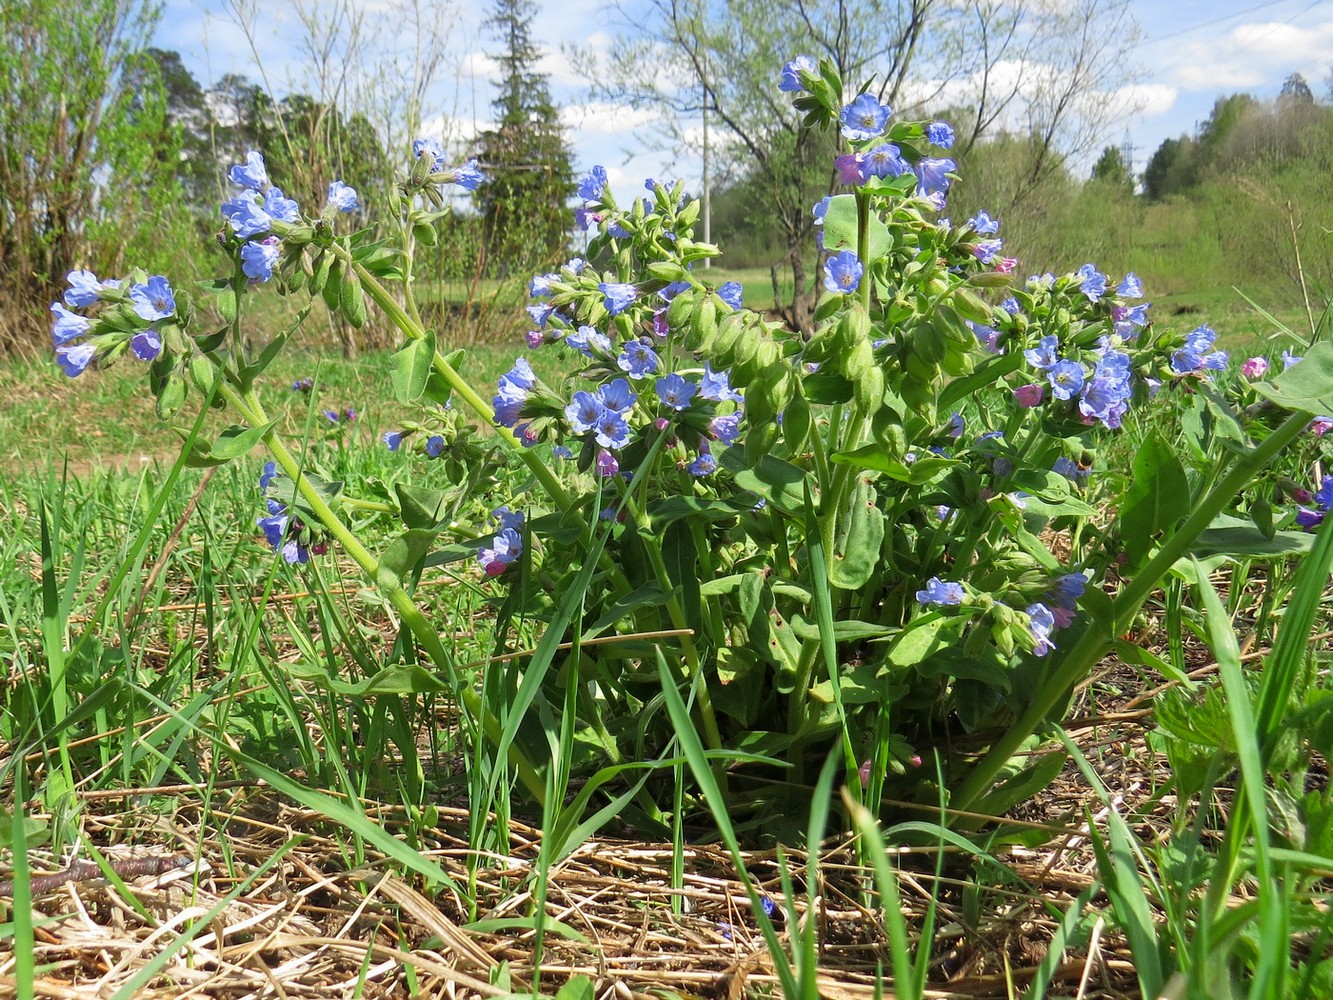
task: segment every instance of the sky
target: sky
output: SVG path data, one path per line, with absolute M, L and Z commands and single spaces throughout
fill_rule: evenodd
M 1138 72 L 1133 91 L 1143 109 L 1111 124 L 1106 143 L 1132 148 L 1133 172 L 1140 173 L 1162 140 L 1194 132 L 1219 97 L 1240 91 L 1271 100 L 1291 73 L 1301 73 L 1319 99 L 1327 98 L 1333 62 L 1333 0 L 1279 0 L 1263 3 L 1244 0 L 1131 0 L 1131 11 L 1143 34 L 1132 59 Z M 650 113 L 593 101 L 562 47 L 572 45 L 598 51 L 606 46 L 620 19 L 602 0 L 541 1 L 532 36 L 545 51 L 540 68 L 547 73 L 570 138 L 576 171 L 599 163 L 608 167 L 612 188 L 622 202 L 642 189 L 643 179 L 683 177 L 692 187 L 701 175 L 698 156 L 677 157 L 671 150 L 644 145 L 636 135 L 652 122 Z M 167 0 L 153 44 L 180 52 L 186 65 L 205 88 L 228 72 L 260 80 L 255 50 L 277 95 L 311 89 L 308 65 L 293 54 L 293 40 L 301 35 L 296 11 L 303 0 L 267 0 L 253 22 L 254 48 L 237 21 L 237 5 L 257 4 L 257 0 Z M 487 3 L 467 2 L 450 8 L 448 52 L 429 102 L 428 129 L 461 140 L 487 126 L 498 73 L 485 52 L 496 48 L 480 24 Z M 399 0 L 346 0 L 386 26 L 391 43 L 406 52 L 411 34 L 387 8 Z M 797 53 L 774 53 L 775 80 L 782 63 Z M 327 2 L 304 0 L 307 9 L 329 10 Z

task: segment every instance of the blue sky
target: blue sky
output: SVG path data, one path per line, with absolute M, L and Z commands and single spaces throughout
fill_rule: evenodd
M 1132 0 L 1132 10 L 1143 34 L 1133 58 L 1139 73 L 1133 92 L 1143 111 L 1113 123 L 1106 140 L 1118 146 L 1128 137 L 1138 173 L 1163 139 L 1194 131 L 1219 96 L 1243 90 L 1265 100 L 1275 97 L 1283 81 L 1293 72 L 1301 73 L 1322 99 L 1333 62 L 1333 0 L 1280 0 L 1264 3 L 1242 0 Z M 637 190 L 646 176 L 698 178 L 701 167 L 695 157 L 675 159 L 669 150 L 644 148 L 635 141 L 634 129 L 652 124 L 646 112 L 588 102 L 580 80 L 558 48 L 562 42 L 599 49 L 616 27 L 602 0 L 565 0 L 542 4 L 533 35 L 548 52 L 543 62 L 572 139 L 576 169 L 604 163 L 621 198 Z M 486 125 L 493 93 L 493 66 L 483 53 L 494 45 L 480 27 L 486 3 L 447 4 L 450 36 L 440 83 L 432 93 L 430 122 L 438 133 L 452 132 L 457 140 Z M 259 80 L 255 54 L 231 12 L 257 0 L 167 0 L 154 44 L 179 51 L 196 78 L 206 87 L 229 71 Z M 310 89 L 307 67 L 292 52 L 301 0 L 269 0 L 255 17 L 255 43 L 273 89 L 279 94 Z M 407 39 L 397 9 L 408 0 L 341 0 L 386 26 L 390 47 L 404 48 Z M 307 9 L 328 12 L 335 4 L 304 0 Z M 774 53 L 775 70 L 793 53 Z

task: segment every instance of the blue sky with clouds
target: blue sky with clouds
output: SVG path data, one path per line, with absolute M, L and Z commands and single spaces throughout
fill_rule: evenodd
M 1325 97 L 1333 58 L 1333 0 L 1278 0 L 1261 4 L 1243 0 L 1132 0 L 1132 10 L 1143 35 L 1134 57 L 1140 71 L 1135 93 L 1143 111 L 1113 124 L 1106 141 L 1119 145 L 1128 137 L 1138 173 L 1163 139 L 1194 131 L 1219 96 L 1242 91 L 1270 100 L 1290 73 L 1301 73 L 1318 96 Z M 699 178 L 697 158 L 674 159 L 670 150 L 645 148 L 635 142 L 635 129 L 651 123 L 648 113 L 590 102 L 559 45 L 603 46 L 618 26 L 602 0 L 565 0 L 543 3 L 534 25 L 534 38 L 548 51 L 543 62 L 572 141 L 577 169 L 605 163 L 619 196 L 637 191 L 646 176 Z M 167 0 L 155 44 L 178 52 L 205 87 L 230 71 L 259 79 L 255 51 L 233 15 L 234 5 L 255 0 Z M 495 74 L 485 51 L 495 47 L 480 25 L 487 4 L 471 3 L 448 6 L 449 52 L 432 98 L 435 123 L 442 132 L 450 121 L 456 138 L 487 125 Z M 254 45 L 277 94 L 310 89 L 306 66 L 292 51 L 300 32 L 296 12 L 302 0 L 269 0 L 255 15 Z M 385 24 L 389 46 L 410 44 L 391 8 L 405 0 L 355 0 L 355 7 Z M 330 5 L 304 0 L 306 10 L 328 11 Z M 792 53 L 774 53 L 775 71 Z

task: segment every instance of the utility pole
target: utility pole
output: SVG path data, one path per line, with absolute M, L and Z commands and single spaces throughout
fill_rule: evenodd
M 706 76 L 701 80 L 703 101 L 702 107 L 703 117 L 702 192 L 703 238 L 705 243 L 711 243 L 710 164 L 709 125 L 708 118 L 709 92 Z M 704 269 L 711 268 L 711 257 L 705 257 L 703 263 Z

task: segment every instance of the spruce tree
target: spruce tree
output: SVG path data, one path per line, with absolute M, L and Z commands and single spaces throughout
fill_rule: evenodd
M 536 68 L 542 53 L 531 38 L 531 24 L 537 10 L 533 0 L 497 0 L 486 23 L 502 50 L 493 55 L 503 72 L 499 95 L 493 105 L 497 126 L 478 138 L 477 155 L 488 178 L 474 196 L 483 220 L 484 237 L 491 273 L 501 276 L 523 270 L 531 270 L 564 255 L 573 217 L 567 203 L 574 190 L 569 147 L 550 93 L 548 77 Z

